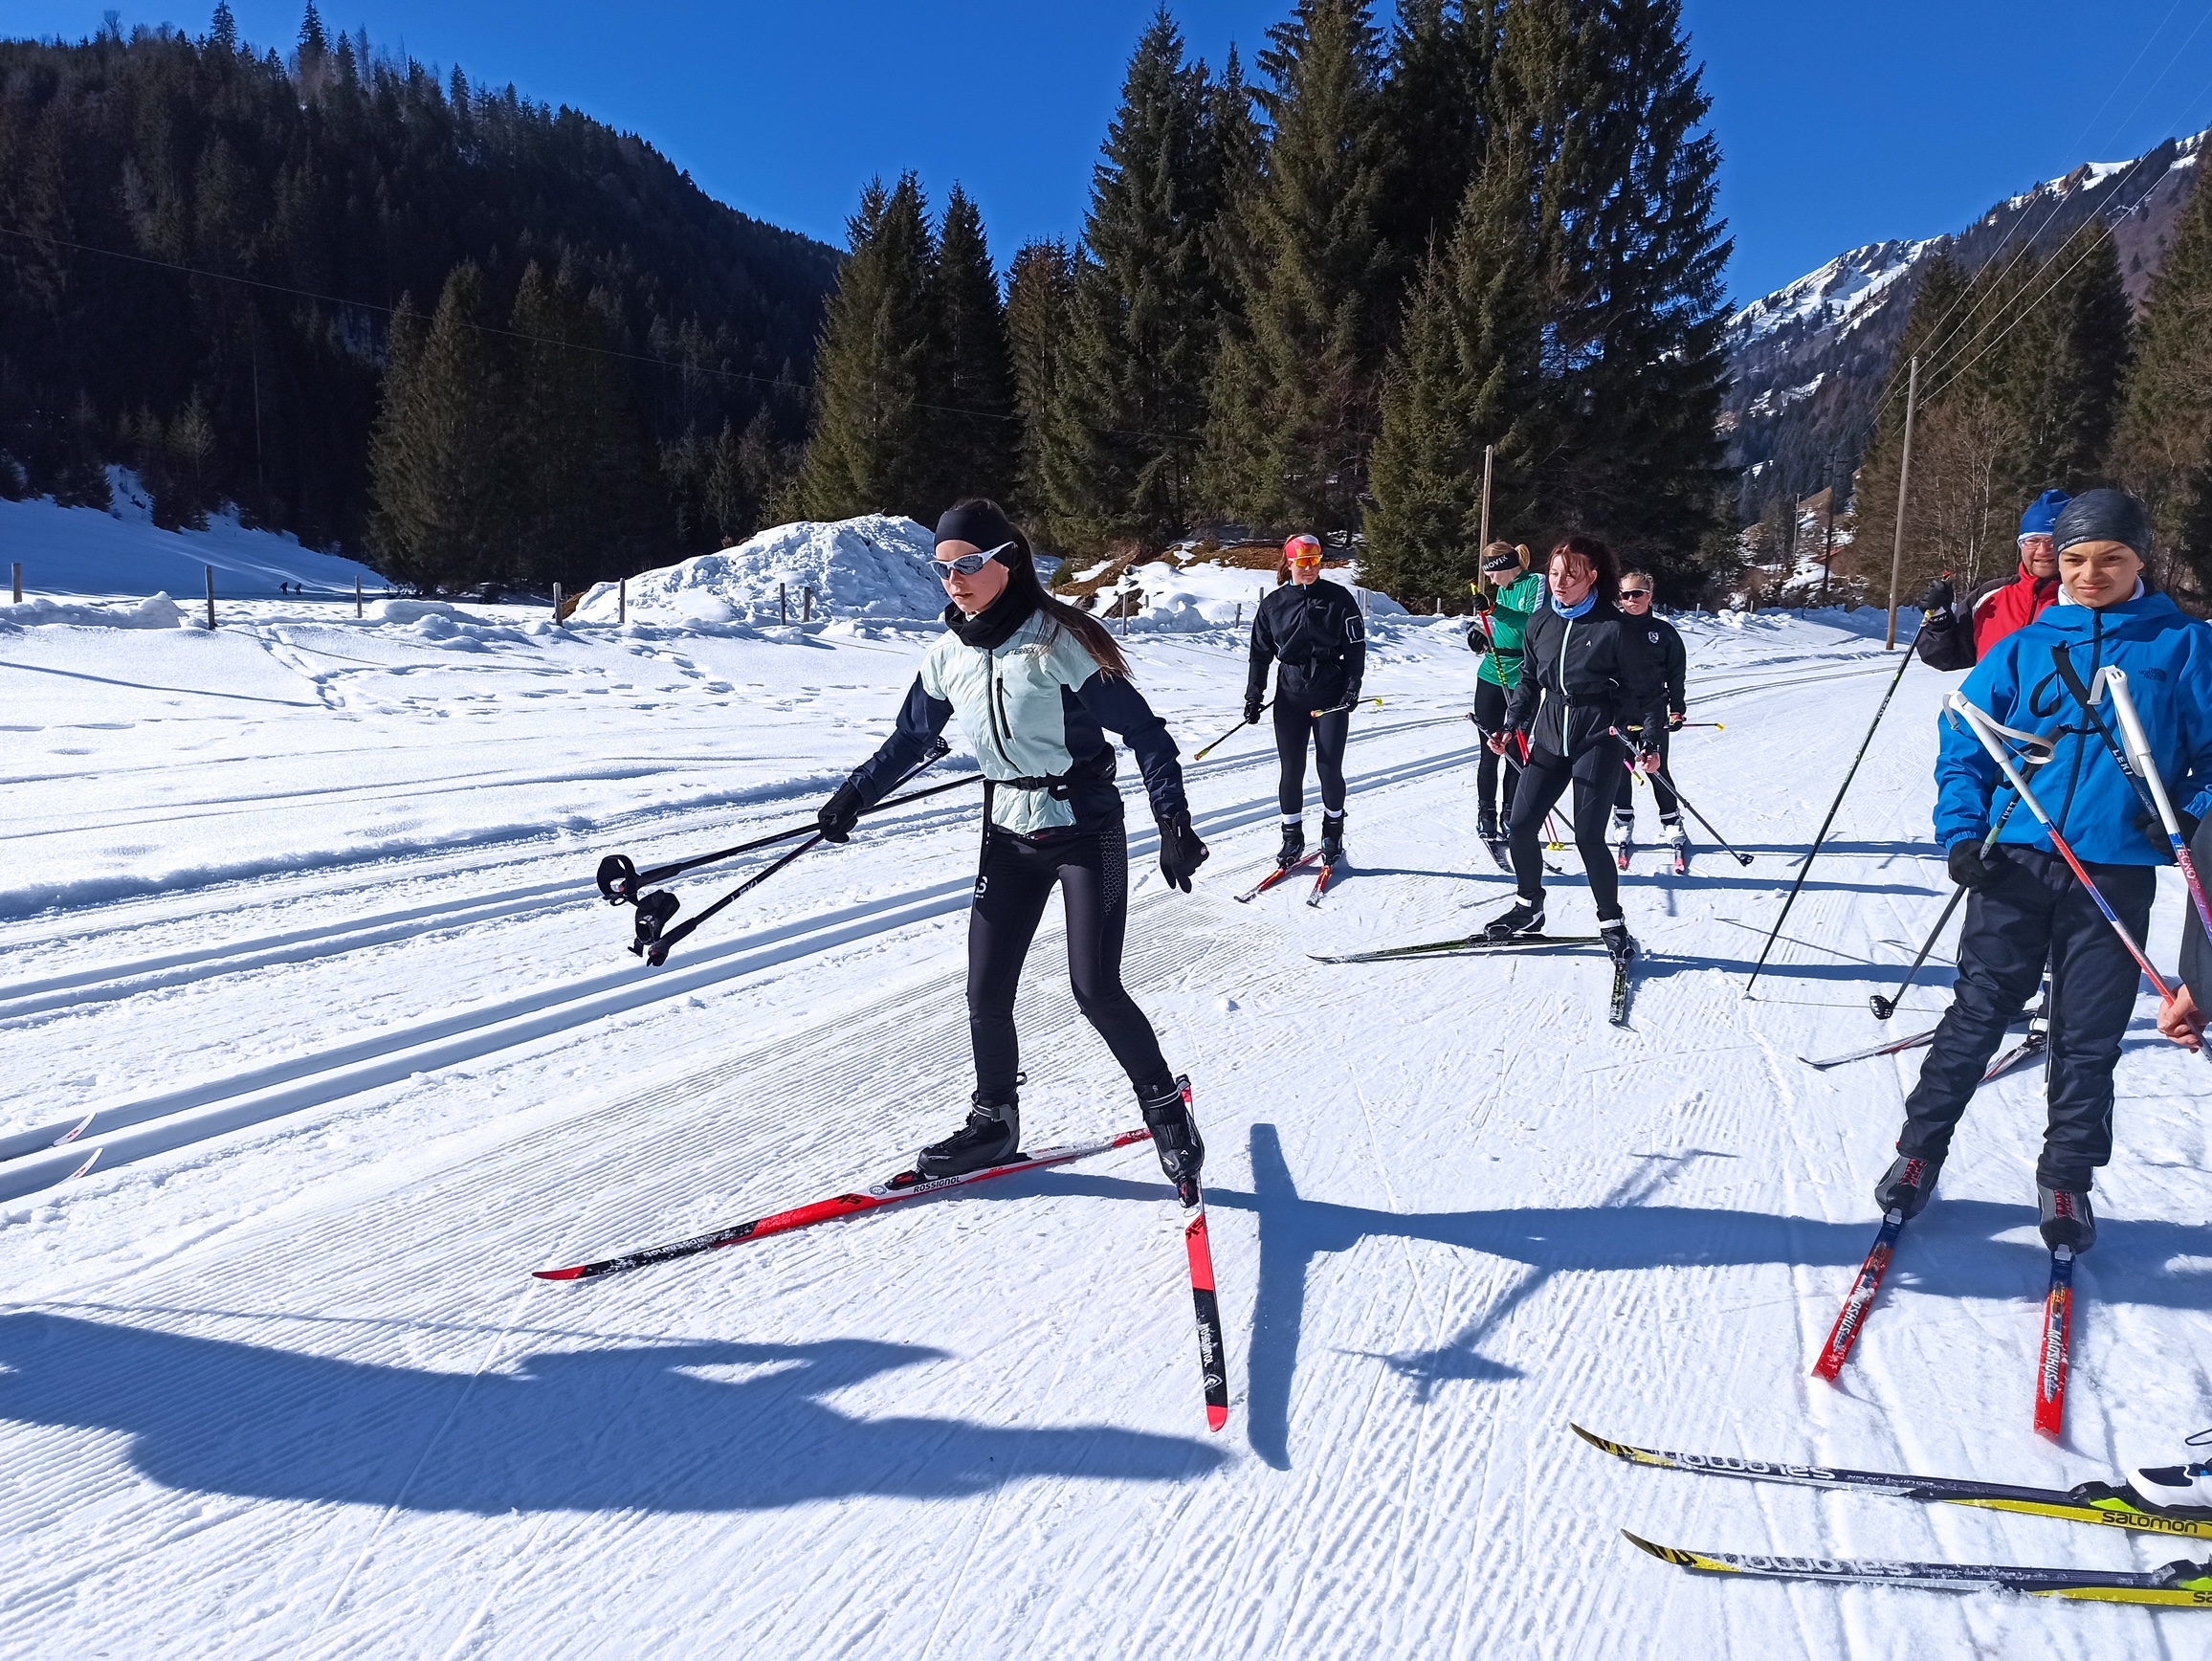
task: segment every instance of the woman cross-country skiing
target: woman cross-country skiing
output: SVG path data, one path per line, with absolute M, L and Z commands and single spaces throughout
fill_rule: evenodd
M 1151 1026 L 1119 980 L 1130 885 L 1122 807 L 1109 730 L 1120 734 L 1135 751 L 1161 834 L 1160 866 L 1168 884 L 1184 892 L 1209 852 L 1191 829 L 1175 745 L 1164 724 L 1131 684 L 1127 665 L 1111 633 L 1095 619 L 1044 593 L 1027 538 L 993 501 L 970 498 L 948 509 L 937 525 L 934 569 L 951 597 L 944 623 L 900 709 L 894 733 L 820 808 L 817 821 L 827 840 L 845 842 L 859 817 L 921 760 L 956 713 L 986 777 L 984 843 L 971 914 L 967 999 L 976 1074 L 973 1106 L 962 1129 L 922 1150 L 916 1168 L 926 1178 L 956 1175 L 1014 1160 L 1020 1147 L 1018 1042 L 1013 1014 L 1022 964 L 1053 887 L 1061 888 L 1074 1000 L 1130 1077 L 1165 1174 L 1179 1187 L 1196 1180 L 1205 1149 Z
M 1659 808 L 1662 843 L 1680 856 L 1687 848 L 1679 800 L 1664 773 L 1669 758 L 1669 735 L 1680 729 L 1687 713 L 1685 698 L 1686 649 L 1676 629 L 1653 611 L 1654 583 L 1649 572 L 1634 569 L 1622 574 L 1619 598 L 1622 611 L 1631 626 L 1642 630 L 1648 650 L 1656 655 L 1663 684 L 1667 719 L 1653 744 L 1647 734 L 1644 748 L 1657 750 L 1660 767 L 1650 775 L 1649 784 Z M 1626 858 L 1634 827 L 1633 776 L 1624 767 L 1616 787 L 1611 839 Z
M 1983 853 L 2002 778 L 1978 737 L 1948 720 L 1941 728 L 1935 829 L 1955 882 L 1968 890 L 1956 991 L 1907 1103 L 1894 1159 L 1875 1185 L 1876 1207 L 1911 1219 L 1928 1204 L 1958 1126 L 1991 1056 L 2050 963 L 2046 1129 L 2037 1169 L 2041 1233 L 2050 1249 L 2089 1250 L 2097 1234 L 2090 1195 L 2094 1170 L 2110 1162 L 2113 1133 L 2113 1073 L 2141 985 L 2137 963 L 2102 911 L 2108 904 L 2137 943 L 2143 941 L 2157 887 L 2157 867 L 2171 856 L 2162 825 L 2150 821 L 2091 718 L 2113 723 L 2110 699 L 2091 710 L 2099 670 L 2122 670 L 2174 807 L 2198 820 L 2212 809 L 2212 631 L 2140 581 L 2153 534 L 2146 508 L 2126 492 L 2097 489 L 2070 499 L 2054 524 L 2062 594 L 2038 619 L 1996 643 L 1959 690 L 2013 744 L 2038 737 L 2054 744 L 2029 785 L 2103 897 L 2088 893 L 2037 818 L 2014 811 Z
M 1504 730 L 1508 697 L 1520 678 L 1526 628 L 1546 596 L 1543 576 L 1529 569 L 1531 555 L 1527 547 L 1495 541 L 1484 548 L 1481 562 L 1482 581 L 1471 586 L 1475 615 L 1467 636 L 1471 649 L 1479 654 L 1473 719 L 1484 740 Z M 1478 835 L 1501 864 L 1511 863 L 1505 846 L 1511 839 L 1512 805 L 1520 771 L 1517 745 L 1499 753 L 1485 743 L 1477 766 Z
M 1506 710 L 1505 729 L 1488 741 L 1499 756 L 1524 735 L 1528 747 L 1512 808 L 1512 853 L 1519 893 L 1517 905 L 1489 924 L 1485 934 L 1495 941 L 1542 934 L 1545 923 L 1540 830 L 1545 816 L 1573 783 L 1575 836 L 1593 892 L 1601 934 L 1616 962 L 1625 962 L 1635 950 L 1619 905 L 1618 872 L 1604 838 L 1616 781 L 1631 752 L 1622 733 L 1641 729 L 1637 765 L 1653 772 L 1660 763 L 1655 742 L 1665 723 L 1664 693 L 1654 653 L 1614 602 L 1620 586 L 1615 557 L 1605 543 L 1575 535 L 1553 548 L 1548 565 L 1549 597 L 1528 626 L 1522 673 Z
M 1300 860 L 1305 851 L 1303 809 L 1306 751 L 1311 742 L 1319 778 L 1324 814 L 1320 853 L 1324 865 L 1333 867 L 1342 858 L 1346 790 L 1343 768 L 1351 705 L 1360 700 L 1365 655 L 1364 631 L 1359 605 L 1347 587 L 1321 580 L 1322 546 L 1315 537 L 1297 534 L 1286 542 L 1283 554 L 1289 580 L 1262 598 L 1252 626 L 1245 720 L 1256 724 L 1262 712 L 1270 662 L 1278 662 L 1272 720 L 1281 768 L 1278 796 L 1283 837 L 1276 863 L 1285 869 Z

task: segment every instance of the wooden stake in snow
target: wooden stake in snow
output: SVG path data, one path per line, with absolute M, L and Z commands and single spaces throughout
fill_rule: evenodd
M 204 565 L 206 587 L 206 609 L 207 628 L 210 632 L 216 628 L 215 613 L 215 590 L 213 570 L 211 565 Z
M 12 595 L 14 603 L 20 604 L 23 600 L 23 567 L 20 562 L 14 562 L 11 566 Z
M 618 624 L 627 624 L 627 577 L 618 581 Z
M 362 579 L 357 572 L 356 581 L 356 611 L 357 621 L 365 617 Z
M 1478 550 L 1487 548 L 1490 542 L 1490 532 L 1493 473 L 1494 446 L 1486 444 L 1478 538 Z
M 803 587 L 803 622 L 807 622 L 811 620 L 812 604 L 812 591 L 810 587 Z
M 557 582 L 553 586 L 553 619 L 558 627 L 563 624 L 563 587 Z
M 1901 579 L 1902 545 L 1905 529 L 1916 394 L 1918 358 L 1916 354 L 1911 359 L 1891 578 L 1886 650 L 1895 650 L 1897 636 L 1898 585 Z
M 779 583 L 780 622 L 788 625 L 787 585 Z

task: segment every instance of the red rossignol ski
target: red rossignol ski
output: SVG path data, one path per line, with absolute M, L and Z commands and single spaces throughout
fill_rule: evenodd
M 1859 1333 L 1894 1255 L 1895 1247 L 1905 1222 L 1902 1211 L 1890 1211 L 1843 1307 L 1812 1372 L 1833 1384 L 1849 1358 Z
M 980 1170 L 930 1180 L 912 1170 L 903 1172 L 861 1191 L 830 1198 L 697 1236 L 573 1267 L 535 1271 L 535 1276 L 544 1280 L 580 1281 L 699 1253 L 862 1213 L 978 1182 L 1052 1166 L 1094 1156 L 1150 1140 L 1150 1129 L 1138 1128 L 1087 1143 L 1051 1148 Z
M 1318 906 L 1328 888 L 1335 867 L 1324 865 L 1319 872 L 1306 903 L 1311 907 Z
M 2073 1300 L 2071 1282 L 2075 1259 L 2072 1248 L 2061 1245 L 2052 1251 L 2049 1288 L 2045 1306 L 2042 1342 L 2038 1369 L 2034 1423 L 2037 1433 L 2056 1442 L 2063 1432 Z
M 1277 867 L 1251 889 L 1233 897 L 1240 903 L 1250 902 L 1280 882 L 1294 871 L 1297 870 L 1318 856 L 1317 849 L 1294 861 L 1291 865 Z
M 1185 1221 L 1183 1228 L 1198 1334 L 1204 1392 L 1209 1429 L 1218 1433 L 1228 1424 L 1229 1406 L 1225 1343 L 1218 1303 L 1203 1185 L 1194 1177 L 1180 1185 L 1178 1194 L 1183 1205 Z M 1192 1091 L 1187 1075 L 1177 1078 L 1187 1115 L 1192 1106 Z

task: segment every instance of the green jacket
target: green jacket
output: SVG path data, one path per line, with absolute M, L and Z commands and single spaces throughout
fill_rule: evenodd
M 1499 592 L 1487 618 L 1490 630 L 1487 636 L 1480 616 L 1471 625 L 1468 637 L 1471 648 L 1483 655 L 1477 676 L 1510 690 L 1517 684 L 1520 674 L 1524 637 L 1529 621 L 1545 601 L 1546 587 L 1542 575 L 1531 570 Z

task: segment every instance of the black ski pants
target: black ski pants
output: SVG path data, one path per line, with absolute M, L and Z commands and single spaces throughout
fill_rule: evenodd
M 1622 773 L 1627 747 L 1610 735 L 1601 737 L 1571 759 L 1538 746 L 1522 765 L 1513 802 L 1511 848 L 1520 898 L 1540 907 L 1543 897 L 1542 837 L 1545 817 L 1572 784 L 1574 788 L 1573 821 L 1577 845 L 1584 864 L 1601 922 L 1622 916 L 1615 856 L 1604 840 L 1613 795 L 1612 774 Z
M 1485 742 L 1480 749 L 1477 778 L 1478 814 L 1483 821 L 1501 823 L 1510 819 L 1520 772 L 1517 741 L 1511 736 L 1506 755 L 1495 755 Z M 1473 712 L 1477 728 L 1485 741 L 1493 734 L 1504 731 L 1506 712 L 1510 694 L 1507 688 L 1478 676 Z
M 1287 697 L 1279 688 L 1273 705 L 1273 725 L 1281 769 L 1278 800 L 1284 818 L 1300 818 L 1303 813 L 1306 755 L 1310 736 L 1326 814 L 1341 815 L 1347 796 L 1342 764 L 1348 738 L 1350 711 L 1335 711 L 1315 719 L 1307 693 Z
M 1675 791 L 1662 775 L 1650 775 L 1648 781 L 1657 804 L 1662 823 L 1671 823 L 1679 817 L 1680 804 Z M 1623 766 L 1613 805 L 1621 812 L 1632 817 L 1634 793 L 1637 787 L 1634 775 Z M 1658 749 L 1664 769 L 1668 764 L 1670 735 L 1662 730 L 1658 736 Z
M 1110 831 L 1049 833 L 1039 839 L 993 829 L 987 832 L 971 915 L 967 997 L 979 1097 L 989 1102 L 1014 1102 L 1020 1059 L 1014 1012 L 1021 971 L 1053 886 L 1062 889 L 1071 982 L 1077 1007 L 1102 1037 L 1135 1087 L 1156 1096 L 1174 1085 L 1152 1028 L 1119 980 L 1129 891 L 1125 832 L 1117 827 Z
M 1954 1002 L 1938 1026 L 1918 1081 L 1907 1100 L 1907 1121 L 1896 1147 L 1906 1157 L 1941 1158 L 2006 1029 L 2037 991 L 2047 959 L 2051 975 L 2051 1006 L 2046 1062 L 2047 1123 L 2037 1181 L 2050 1187 L 2088 1191 L 2094 1169 L 2109 1163 L 2112 1142 L 2113 1072 L 2139 986 L 2139 967 L 2061 857 L 2023 846 L 2000 845 L 1991 857 L 1997 875 L 1967 898 Z M 2097 886 L 2138 941 L 2144 939 L 2157 881 L 2151 866 L 2089 865 Z

